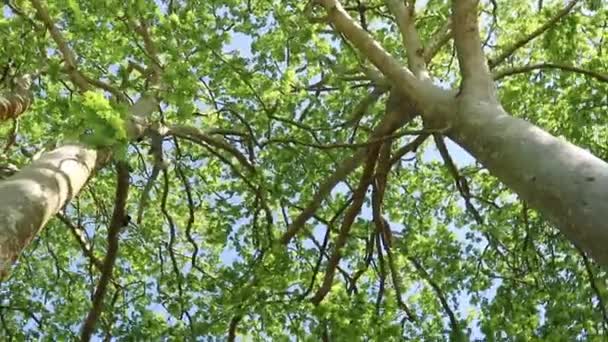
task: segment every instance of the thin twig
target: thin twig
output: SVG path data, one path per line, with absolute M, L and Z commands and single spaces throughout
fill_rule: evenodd
M 429 273 L 425 270 L 421 263 L 414 257 L 408 256 L 408 258 L 425 281 L 429 284 L 436 294 L 441 304 L 449 319 L 452 332 L 452 336 L 454 337 L 454 341 L 464 341 L 462 333 L 463 333 L 462 329 L 454 311 L 450 307 L 446 297 L 442 290 L 439 286 L 432 278 Z
M 528 72 L 533 70 L 544 69 L 555 69 L 577 73 L 585 75 L 595 79 L 601 82 L 608 82 L 608 74 L 603 73 L 568 65 L 556 63 L 551 63 L 540 63 L 517 67 L 509 68 L 495 72 L 494 75 L 494 80 L 498 80 L 505 77 Z
M 83 253 L 99 271 L 103 272 L 103 262 L 98 258 L 94 254 L 92 249 L 90 245 L 86 239 L 82 228 L 75 225 L 69 218 L 59 212 L 56 217 L 64 223 L 70 230 L 73 235 L 80 246 Z
M 263 143 L 264 146 L 266 144 L 277 143 L 293 144 L 316 148 L 321 150 L 341 148 L 357 148 L 364 147 L 378 143 L 380 143 L 402 137 L 408 135 L 418 135 L 434 133 L 445 133 L 447 129 L 425 129 L 421 130 L 404 130 L 393 134 L 371 139 L 367 141 L 359 143 L 344 143 L 322 144 L 309 143 L 293 139 L 273 138 Z
M 597 305 L 603 319 L 602 324 L 604 328 L 604 333 L 608 332 L 608 314 L 605 302 L 597 285 L 590 261 L 584 252 L 580 248 L 576 247 L 577 250 L 582 259 L 584 265 L 588 276 L 590 285 L 598 301 Z

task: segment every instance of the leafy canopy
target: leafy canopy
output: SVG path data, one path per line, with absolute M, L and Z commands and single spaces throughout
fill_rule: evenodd
M 70 1 L 48 1 L 49 14 L 77 57 L 79 71 L 91 80 L 101 80 L 134 100 L 151 88 L 146 74 L 156 58 L 162 69 L 157 94 L 162 104 L 150 121 L 169 125 L 186 124 L 214 134 L 246 157 L 256 170 L 252 173 L 223 148 L 173 136 L 164 137 L 164 157 L 168 166 L 153 183 L 141 222 L 132 222 L 120 235 L 119 254 L 96 332 L 98 337 L 111 336 L 119 340 L 185 340 L 227 336 L 232 325 L 242 337 L 257 340 L 318 340 L 326 334 L 337 340 L 443 340 L 460 335 L 483 340 L 599 340 L 608 333 L 606 274 L 587 259 L 548 223 L 454 144 L 447 144 L 460 176 L 466 178 L 470 193 L 463 197 L 431 138 L 396 164 L 390 173 L 382 208 L 394 236 L 390 250 L 375 229 L 369 192 L 348 237 L 329 293 L 318 306 L 309 301 L 322 283 L 341 223 L 363 171 L 359 169 L 341 181 L 287 248 L 273 244 L 312 198 L 318 187 L 356 150 L 348 143 L 363 143 L 383 115 L 385 94 L 359 117 L 352 117 L 358 104 L 376 88 L 362 71 L 367 62 L 327 25 L 308 21 L 304 1 L 280 0 L 130 1 Z M 70 80 L 60 50 L 28 1 L 5 3 L 0 21 L 0 66 L 6 66 L 1 85 L 8 91 L 13 75 L 36 72 L 33 107 L 20 118 L 16 138 L 5 150 L 6 159 L 22 168 L 43 145 L 76 138 L 95 147 L 109 147 L 130 164 L 132 186 L 127 207 L 135 221 L 155 159 L 147 152 L 149 141 L 129 141 L 124 126 L 129 110 L 106 90 L 95 87 L 82 94 Z M 107 229 L 114 202 L 115 176 L 111 166 L 98 171 L 79 196 L 64 208 L 63 215 L 83 236 L 84 248 L 63 220 L 53 219 L 22 256 L 10 279 L 0 285 L 0 335 L 15 339 L 74 340 L 89 309 L 91 295 L 100 274 L 83 249 L 102 259 L 105 254 Z M 608 160 L 608 84 L 586 74 L 544 67 L 498 79 L 501 101 L 509 111 Z M 540 37 L 523 46 L 501 66 L 505 68 L 544 63 L 566 64 L 590 70 L 608 70 L 607 39 L 608 2 L 584 0 Z M 516 1 L 482 3 L 481 21 L 487 55 L 493 56 L 542 25 L 563 8 L 563 1 Z M 343 5 L 389 52 L 406 62 L 397 27 L 382 0 L 342 0 Z M 449 1 L 417 1 L 417 29 L 425 42 L 443 26 L 449 14 Z M 435 57 L 429 68 L 436 80 L 456 89 L 460 77 L 451 41 Z M 136 25 L 145 24 L 158 53 L 152 57 Z M 405 134 L 393 142 L 394 150 L 415 138 Z M 13 126 L 3 122 L 0 135 L 7 138 Z M 417 321 L 409 321 L 405 308 L 412 311 Z M 407 129 L 421 129 L 420 121 Z

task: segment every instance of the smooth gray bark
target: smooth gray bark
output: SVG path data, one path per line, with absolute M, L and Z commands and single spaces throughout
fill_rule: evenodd
M 52 216 L 56 214 L 74 197 L 78 194 L 94 170 L 99 158 L 99 152 L 78 144 L 68 144 L 42 154 L 40 158 L 14 175 L 0 182 L 0 280 L 4 279 L 10 272 L 11 266 L 16 260 L 22 251 L 44 226 Z M 130 138 L 135 139 L 143 134 L 147 126 L 146 120 L 149 114 L 156 110 L 158 103 L 154 97 L 143 95 L 130 109 L 130 116 L 126 123 L 126 129 Z
M 5 278 L 9 273 L 11 266 L 21 252 L 44 225 L 53 216 L 72 198 L 76 195 L 85 184 L 95 167 L 98 155 L 96 151 L 81 145 L 74 144 L 62 146 L 49 152 L 42 154 L 40 158 L 14 175 L 0 182 L 0 279 Z
M 495 176 L 552 222 L 574 243 L 592 256 L 599 264 L 608 265 L 608 164 L 585 150 L 550 134 L 530 123 L 507 114 L 500 105 L 471 99 L 460 102 L 459 110 L 453 121 L 450 137 L 469 152 Z
M 400 92 L 416 101 L 416 106 L 427 124 L 433 127 L 448 128 L 448 135 L 481 162 L 490 172 L 553 223 L 577 246 L 592 256 L 595 261 L 604 266 L 608 266 L 608 227 L 604 217 L 608 212 L 608 164 L 585 150 L 544 131 L 533 124 L 508 115 L 497 100 L 495 86 L 482 50 L 478 25 L 477 0 L 452 1 L 452 28 L 463 81 L 457 94 L 441 89 L 425 79 L 419 79 L 408 69 L 404 67 L 350 17 L 338 0 L 317 0 L 326 10 L 327 14 L 325 18 L 377 67 Z M 572 3 L 564 13 L 572 9 Z

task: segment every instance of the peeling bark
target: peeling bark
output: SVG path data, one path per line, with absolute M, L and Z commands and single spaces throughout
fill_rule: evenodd
M 15 119 L 25 112 L 31 104 L 31 97 L 24 94 L 15 93 L 4 96 L 0 96 L 0 122 L 5 121 L 12 119 Z
M 31 84 L 30 77 L 27 75 L 17 80 L 17 87 L 15 91 L 4 95 L 0 95 L 0 122 L 6 121 L 11 119 L 15 119 L 25 112 L 30 106 L 32 102 L 32 97 L 29 89 Z

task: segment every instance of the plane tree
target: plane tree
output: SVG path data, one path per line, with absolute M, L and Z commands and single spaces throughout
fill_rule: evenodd
M 357 338 L 390 340 L 479 339 L 599 339 L 608 332 L 605 266 L 608 262 L 607 194 L 608 174 L 605 113 L 608 106 L 605 43 L 608 14 L 606 1 L 414 1 L 385 0 L 223 1 L 49 2 L 35 0 L 5 2 L 1 21 L 0 172 L 0 330 L 9 339 L 153 339 L 163 337 L 182 339 L 226 338 L 342 340 Z

